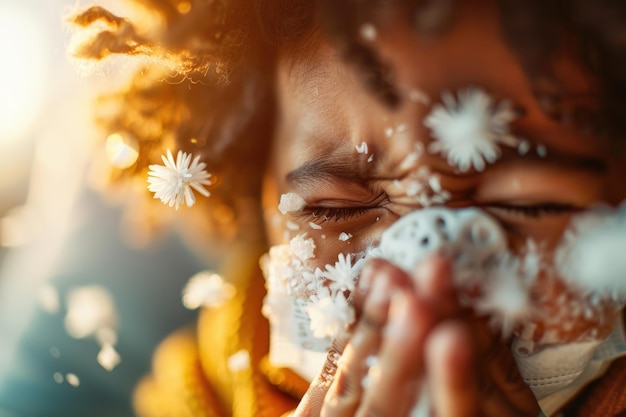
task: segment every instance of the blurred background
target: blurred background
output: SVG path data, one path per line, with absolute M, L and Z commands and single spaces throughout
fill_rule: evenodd
M 93 190 L 90 171 L 94 153 L 103 154 L 101 147 L 108 143 L 110 153 L 120 154 L 118 138 L 100 138 L 89 123 L 93 84 L 107 84 L 106 76 L 94 80 L 81 77 L 67 58 L 65 51 L 69 34 L 63 19 L 76 4 L 63 0 L 1 0 L 0 5 L 0 212 L 0 417 L 31 417 L 132 416 L 130 394 L 137 380 L 149 370 L 151 353 L 159 341 L 174 329 L 193 322 L 195 314 L 183 308 L 180 299 L 181 290 L 190 276 L 210 266 L 186 248 L 179 235 L 172 231 L 162 233 L 159 238 L 140 241 L 128 239 L 129 218 L 123 210 L 103 199 L 102 194 Z

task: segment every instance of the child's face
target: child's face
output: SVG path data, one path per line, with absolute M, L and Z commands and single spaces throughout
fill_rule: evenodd
M 304 232 L 316 242 L 314 266 L 336 262 L 338 253 L 358 253 L 377 241 L 381 233 L 399 217 L 421 207 L 414 195 L 407 191 L 413 181 L 423 178 L 425 169 L 439 176 L 442 190 L 451 193 L 446 205 L 454 207 L 479 206 L 497 218 L 508 233 L 511 247 L 516 248 L 530 238 L 554 248 L 573 213 L 598 202 L 618 203 L 626 198 L 626 163 L 610 156 L 603 141 L 590 135 L 584 135 L 579 127 L 554 120 L 542 102 L 556 91 L 562 105 L 569 105 L 574 97 L 587 96 L 581 103 L 591 109 L 595 105 L 593 80 L 571 61 L 563 57 L 554 57 L 553 80 L 532 81 L 524 74 L 516 57 L 503 41 L 496 10 L 484 4 L 461 7 L 455 25 L 445 33 L 429 39 L 420 38 L 408 27 L 397 24 L 379 28 L 373 44 L 392 69 L 404 103 L 396 110 L 389 109 L 363 88 L 352 68 L 341 60 L 337 51 L 316 34 L 304 46 L 314 55 L 301 58 L 283 57 L 278 73 L 280 118 L 263 199 L 271 245 L 282 243 Z M 449 165 L 445 157 L 427 151 L 414 163 L 406 156 L 432 142 L 430 130 L 424 126 L 424 119 L 446 90 L 453 93 L 470 86 L 481 87 L 498 103 L 508 98 L 520 112 L 510 126 L 514 136 L 532 143 L 530 150 L 522 156 L 516 148 L 502 147 L 503 157 L 483 170 L 462 172 Z M 303 211 L 284 216 L 277 211 L 280 195 L 291 192 L 298 194 L 308 203 Z M 359 153 L 355 148 L 367 142 L 368 153 Z M 428 105 L 417 91 L 431 99 Z M 342 232 L 352 237 L 340 239 Z

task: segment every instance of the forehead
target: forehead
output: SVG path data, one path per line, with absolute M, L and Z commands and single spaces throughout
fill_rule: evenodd
M 517 58 L 504 42 L 497 11 L 481 1 L 472 7 L 460 8 L 461 16 L 449 31 L 435 37 L 420 38 L 407 25 L 393 21 L 378 27 L 376 39 L 370 42 L 383 62 L 393 68 L 393 83 L 399 88 L 403 102 L 399 109 L 391 110 L 363 88 L 354 68 L 344 61 L 339 50 L 319 31 L 314 32 L 295 47 L 286 49 L 281 57 L 278 73 L 278 91 L 280 114 L 277 151 L 290 157 L 279 163 L 296 167 L 311 158 L 350 152 L 364 140 L 370 147 L 384 152 L 377 166 L 385 172 L 395 165 L 420 141 L 427 141 L 428 135 L 421 123 L 429 107 L 423 102 L 411 100 L 411 94 L 418 92 L 432 101 L 438 101 L 442 92 L 469 86 L 479 86 L 490 92 L 496 100 L 508 99 L 524 108 L 527 121 L 516 126 L 518 132 L 551 148 L 586 154 L 598 145 L 597 141 L 581 139 L 569 140 L 559 126 L 546 120 L 533 95 L 535 88 L 522 70 Z M 555 58 L 555 70 L 565 91 L 572 94 L 587 94 L 594 90 L 593 81 L 569 60 Z M 390 140 L 389 130 L 393 129 L 393 140 Z M 398 126 L 403 127 L 405 133 L 399 132 Z

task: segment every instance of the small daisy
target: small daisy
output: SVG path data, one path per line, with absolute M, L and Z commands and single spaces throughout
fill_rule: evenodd
M 363 259 L 359 260 L 352 266 L 351 257 L 349 253 L 346 257 L 342 252 L 338 256 L 338 261 L 333 265 L 326 264 L 323 274 L 324 277 L 331 281 L 330 285 L 331 289 L 338 290 L 345 290 L 352 291 L 354 288 L 356 278 L 364 261 Z
M 191 277 L 183 290 L 182 301 L 184 306 L 191 310 L 201 307 L 217 307 L 233 297 L 236 292 L 235 288 L 232 284 L 225 282 L 221 276 L 217 274 L 205 271 L 197 274 Z
M 192 155 L 178 150 L 177 158 L 175 162 L 171 150 L 167 149 L 167 157 L 162 154 L 163 165 L 149 165 L 150 170 L 148 174 L 149 191 L 155 193 L 154 198 L 160 199 L 162 203 L 169 205 L 170 207 L 174 206 L 177 210 L 184 201 L 187 207 L 191 207 L 195 204 L 196 200 L 192 188 L 207 198 L 211 193 L 203 186 L 211 184 L 210 178 L 211 174 L 205 171 L 206 164 L 203 162 L 199 162 L 200 156 L 191 161 Z
M 444 92 L 442 96 L 443 104 L 436 104 L 424 121 L 424 125 L 431 129 L 434 142 L 430 144 L 428 150 L 432 153 L 439 153 L 447 157 L 448 163 L 463 172 L 467 171 L 472 167 L 478 171 L 482 171 L 485 167 L 485 162 L 492 163 L 500 156 L 500 144 L 511 146 L 517 146 L 517 141 L 509 132 L 509 123 L 515 119 L 515 113 L 509 101 L 503 101 L 495 106 L 492 98 L 482 89 L 471 87 L 458 92 L 458 100 L 449 92 Z

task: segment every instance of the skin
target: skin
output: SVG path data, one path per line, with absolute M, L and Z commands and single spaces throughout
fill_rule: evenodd
M 286 47 L 277 73 L 280 114 L 272 156 L 264 187 L 264 208 L 270 244 L 284 243 L 288 221 L 298 224 L 317 244 L 313 267 L 335 262 L 338 253 L 358 253 L 377 241 L 381 233 L 397 219 L 419 207 L 394 185 L 425 166 L 441 177 L 442 188 L 451 192 L 450 207 L 479 206 L 496 217 L 504 227 L 514 251 L 529 239 L 544 243 L 547 251 L 555 247 L 572 215 L 596 203 L 618 204 L 626 198 L 626 191 L 620 181 L 626 174 L 624 159 L 609 155 L 604 141 L 553 119 L 541 104 L 541 95 L 556 87 L 565 100 L 580 95 L 593 97 L 595 81 L 565 54 L 554 57 L 549 84 L 527 78 L 514 54 L 504 43 L 496 8 L 489 2 L 464 2 L 451 29 L 434 38 L 420 38 L 396 19 L 380 26 L 374 46 L 394 70 L 395 82 L 406 97 L 399 109 L 390 110 L 362 87 L 352 69 L 342 61 L 337 50 L 317 32 L 298 45 L 308 56 Z M 331 387 L 315 383 L 295 414 L 301 416 L 406 416 L 421 386 L 428 379 L 433 411 L 437 417 L 492 416 L 535 416 L 540 412 L 531 392 L 524 385 L 506 345 L 490 332 L 486 324 L 460 308 L 450 281 L 450 266 L 447 260 L 435 257 L 408 274 L 380 259 L 365 266 L 354 301 L 361 318 L 352 330 L 352 340 L 337 342 L 336 349 L 345 351 Z M 417 144 L 426 145 L 432 140 L 422 122 L 432 107 L 406 99 L 407 91 L 417 87 L 437 103 L 443 91 L 453 91 L 468 86 L 481 86 L 497 100 L 509 99 L 522 111 L 511 127 L 515 134 L 549 150 L 545 159 L 533 153 L 522 157 L 514 150 L 505 151 L 502 159 L 480 172 L 459 173 L 440 156 L 426 153 L 414 166 L 401 163 Z M 305 198 L 307 208 L 284 217 L 276 210 L 281 195 L 291 191 Z M 380 362 L 367 390 L 360 383 L 366 372 L 365 359 L 376 352 Z M 354 147 L 365 141 L 375 159 L 369 163 Z M 407 129 L 388 138 L 384 129 L 403 124 Z M 555 212 L 540 211 L 547 203 L 565 207 Z M 337 238 L 342 231 L 353 236 L 344 242 Z M 323 226 L 320 231 L 310 227 L 309 221 Z M 594 108 L 593 99 L 584 104 Z

